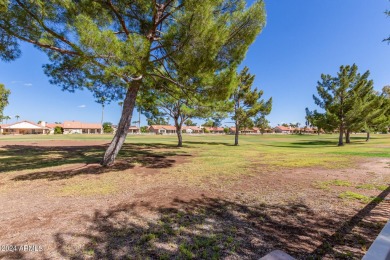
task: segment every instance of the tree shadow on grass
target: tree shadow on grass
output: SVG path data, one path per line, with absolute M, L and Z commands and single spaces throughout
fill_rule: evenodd
M 336 147 L 337 145 L 337 141 L 329 141 L 325 140 L 313 141 L 301 140 L 298 142 L 293 142 L 286 144 L 271 144 L 267 143 L 261 144 L 259 145 L 266 146 L 274 147 L 287 148 L 293 149 L 302 148 L 313 148 L 317 149 L 321 147 Z
M 89 229 L 80 233 L 59 233 L 54 236 L 57 245 L 57 249 L 61 256 L 68 259 L 83 259 L 88 256 L 95 259 L 221 259 L 225 258 L 234 259 L 257 259 L 275 249 L 281 249 L 295 257 L 304 258 L 316 258 L 316 255 L 309 253 L 322 242 L 322 237 L 326 236 L 327 232 L 348 216 L 340 214 L 329 214 L 325 216 L 313 212 L 307 205 L 300 203 L 293 203 L 286 205 L 267 205 L 249 206 L 222 199 L 203 197 L 189 201 L 175 200 L 172 207 L 153 208 L 148 204 L 122 204 L 106 212 L 96 211 L 92 217 L 86 220 Z M 158 214 L 158 218 L 148 218 L 138 214 L 140 207 Z
M 188 144 L 203 145 L 219 145 L 230 146 L 234 146 L 234 144 L 233 143 L 219 142 L 208 142 L 204 141 L 206 142 L 198 141 L 183 141 L 184 145 Z
M 312 253 L 313 254 L 321 258 L 328 254 L 332 253 L 333 249 L 337 246 L 341 246 L 350 243 L 356 243 L 356 238 L 351 235 L 353 229 L 358 226 L 362 234 L 370 235 L 374 234 L 378 234 L 383 226 L 379 223 L 372 223 L 363 221 L 364 218 L 369 215 L 372 210 L 376 208 L 378 204 L 378 200 L 384 200 L 390 193 L 390 186 L 385 190 L 383 191 L 374 199 L 347 221 L 346 221 L 331 235 L 325 237 L 323 243 L 316 248 Z M 360 233 L 357 244 L 362 243 L 368 248 L 365 240 Z M 376 218 L 381 217 L 387 219 L 389 218 L 388 212 L 381 212 L 379 217 L 377 214 Z
M 304 140 L 300 140 L 297 142 L 292 142 L 287 145 L 283 144 L 262 144 L 260 145 L 266 146 L 277 147 L 294 149 L 301 148 L 313 148 L 317 149 L 323 147 L 337 147 L 338 141 L 336 140 L 322 140 L 310 141 Z M 357 142 L 353 142 L 353 140 L 348 144 L 345 143 L 346 146 L 359 144 L 366 143 L 361 141 Z
M 299 259 L 321 259 L 325 256 L 332 258 L 341 259 L 361 258 L 364 253 L 362 246 L 370 240 L 372 241 L 382 228 L 378 223 L 368 222 L 363 223 L 363 219 L 378 205 L 378 201 L 372 201 L 353 216 L 340 212 L 336 213 L 316 212 L 303 203 L 297 202 L 281 205 L 275 205 L 263 204 L 250 206 L 228 200 L 204 197 L 187 201 L 175 199 L 170 207 L 154 207 L 145 203 L 121 204 L 105 212 L 95 211 L 94 215 L 87 220 L 86 226 L 90 227 L 85 232 L 77 233 L 58 233 L 54 236 L 58 251 L 63 257 L 71 259 L 83 259 L 87 256 L 97 259 L 121 259 L 126 257 L 133 259 L 257 259 L 273 250 L 280 249 Z M 139 214 L 143 208 L 157 214 L 157 218 L 146 217 Z M 356 235 L 352 230 L 357 226 L 364 226 L 366 229 Z M 384 199 L 390 192 L 390 187 L 377 197 Z
M 4 172 L 20 170 L 34 170 L 57 166 L 61 166 L 61 168 L 52 170 L 41 171 L 16 176 L 12 180 L 19 181 L 34 180 L 39 179 L 58 180 L 71 178 L 78 175 L 89 174 L 100 174 L 108 172 L 122 171 L 133 168 L 136 164 L 146 168 L 159 169 L 171 167 L 176 163 L 175 157 L 184 156 L 191 156 L 177 149 L 171 149 L 171 146 L 152 144 L 148 145 L 142 144 L 124 144 L 118 156 L 116 163 L 111 167 L 102 167 L 99 163 L 106 147 L 105 145 L 97 146 L 48 147 L 27 146 L 21 145 L 3 146 L 0 155 L 0 165 L 2 166 L 0 172 Z M 73 164 L 83 164 L 76 166 Z

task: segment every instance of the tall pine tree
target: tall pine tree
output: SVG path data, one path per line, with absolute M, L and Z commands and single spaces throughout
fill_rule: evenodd
M 238 83 L 236 88 L 231 96 L 231 100 L 234 106 L 233 110 L 232 117 L 235 123 L 235 140 L 234 145 L 238 145 L 239 134 L 240 130 L 246 127 L 253 125 L 253 118 L 257 116 L 267 115 L 271 112 L 272 106 L 272 98 L 266 101 L 262 99 L 263 91 L 256 88 L 252 89 L 253 81 L 254 83 L 255 76 L 250 74 L 248 67 L 244 67 L 244 68 L 237 76 Z
M 138 93 L 160 84 L 150 84 L 157 81 L 169 82 L 176 87 L 183 88 L 181 84 L 170 77 L 164 69 L 164 65 L 186 55 L 187 61 L 180 69 L 195 78 L 210 78 L 230 70 L 242 61 L 249 46 L 265 25 L 265 10 L 263 0 L 257 0 L 248 8 L 245 0 L 139 0 L 135 1 L 121 0 L 85 0 L 81 1 L 65 0 L 48 1 L 44 0 L 0 0 L 0 58 L 8 61 L 17 58 L 20 54 L 19 43 L 23 41 L 33 45 L 48 55 L 50 62 L 44 66 L 45 73 L 51 78 L 51 83 L 62 86 L 65 90 L 74 91 L 78 89 L 87 88 L 95 92 L 103 93 L 107 101 L 124 98 L 121 117 L 115 134 L 103 157 L 102 165 L 107 166 L 112 165 L 125 140 Z M 187 92 L 196 91 L 188 88 Z
M 341 66 L 336 78 L 329 75 L 321 75 L 322 81 L 318 82 L 317 89 L 319 97 L 313 96 L 315 103 L 323 109 L 325 110 L 323 120 L 326 124 L 334 127 L 338 126 L 339 136 L 338 146 L 344 145 L 343 137 L 345 131 L 348 143 L 349 141 L 349 136 L 351 132 L 361 127 L 370 114 L 375 102 L 369 99 L 370 94 L 373 90 L 373 84 L 372 80 L 368 80 L 369 74 L 369 70 L 363 74 L 358 73 L 358 67 L 354 64 L 351 66 Z

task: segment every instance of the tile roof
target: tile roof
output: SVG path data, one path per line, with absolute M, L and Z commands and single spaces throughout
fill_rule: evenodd
M 209 131 L 224 131 L 224 128 L 220 127 L 203 127 Z
M 65 129 L 101 129 L 102 127 L 103 126 L 99 123 L 83 123 L 79 121 L 64 121 L 63 126 L 61 126 Z
M 239 131 L 259 131 L 259 128 L 254 129 L 256 128 L 251 129 L 249 128 L 245 128 Z M 235 132 L 236 128 L 234 127 L 230 127 L 229 130 Z
M 192 129 L 191 130 L 197 131 L 201 131 L 202 129 L 200 127 L 194 126 L 184 126 L 183 125 L 182 130 Z
M 48 123 L 47 122 L 46 127 L 50 128 L 54 128 L 58 126 L 63 127 L 63 124 Z
M 277 128 L 283 131 L 290 131 L 294 130 L 294 128 L 282 126 L 277 126 L 274 128 Z
M 17 122 L 10 124 L 3 124 L 2 123 L 1 128 L 12 128 L 12 126 L 14 126 L 18 124 L 25 123 L 27 123 L 35 126 L 36 127 L 43 129 L 49 129 L 46 127 L 44 127 L 38 124 L 32 122 L 30 121 L 24 120 L 22 121 Z
M 152 125 L 148 128 L 150 129 L 151 128 L 158 130 L 160 129 L 171 130 L 176 130 L 176 127 L 175 126 L 167 125 Z

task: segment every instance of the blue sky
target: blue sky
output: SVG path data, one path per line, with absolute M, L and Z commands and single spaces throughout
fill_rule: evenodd
M 335 74 L 341 65 L 357 64 L 361 72 L 370 70 L 377 90 L 390 83 L 390 45 L 381 41 L 390 35 L 390 19 L 385 16 L 384 11 L 390 8 L 390 1 L 384 0 L 266 0 L 267 18 L 267 25 L 249 50 L 243 64 L 249 67 L 251 73 L 256 75 L 255 86 L 264 90 L 264 98 L 273 97 L 273 109 L 268 118 L 273 126 L 285 122 L 299 122 L 304 123 L 305 107 L 315 108 L 312 96 L 316 91 L 316 83 L 320 78 L 321 73 Z M 0 62 L 0 82 L 11 90 L 10 103 L 3 113 L 10 116 L 20 115 L 20 119 L 35 121 L 44 120 L 49 122 L 71 120 L 78 120 L 88 122 L 100 122 L 101 114 L 101 106 L 95 103 L 90 91 L 78 91 L 74 93 L 63 92 L 60 87 L 49 84 L 49 79 L 43 74 L 42 65 L 47 62 L 45 55 L 29 45 L 22 44 L 22 57 L 10 63 Z M 104 121 L 117 123 L 120 116 L 120 107 L 114 103 L 106 107 Z M 145 120 L 142 116 L 141 124 L 145 124 Z M 133 115 L 138 118 L 137 112 Z

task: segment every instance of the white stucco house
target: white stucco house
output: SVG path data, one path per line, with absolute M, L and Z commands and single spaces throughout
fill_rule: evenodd
M 46 128 L 45 121 L 40 124 L 36 124 L 32 122 L 24 120 L 24 121 L 14 123 L 10 124 L 0 124 L 0 133 L 4 135 L 8 135 L 29 134 L 47 134 L 51 131 L 50 130 L 47 126 Z
M 59 124 L 47 124 L 47 125 L 51 130 L 51 132 L 54 132 L 54 128 L 58 126 L 62 128 L 63 128 L 63 134 L 101 134 L 102 132 L 102 125 L 99 123 L 86 123 L 78 121 L 64 121 L 63 123 Z

